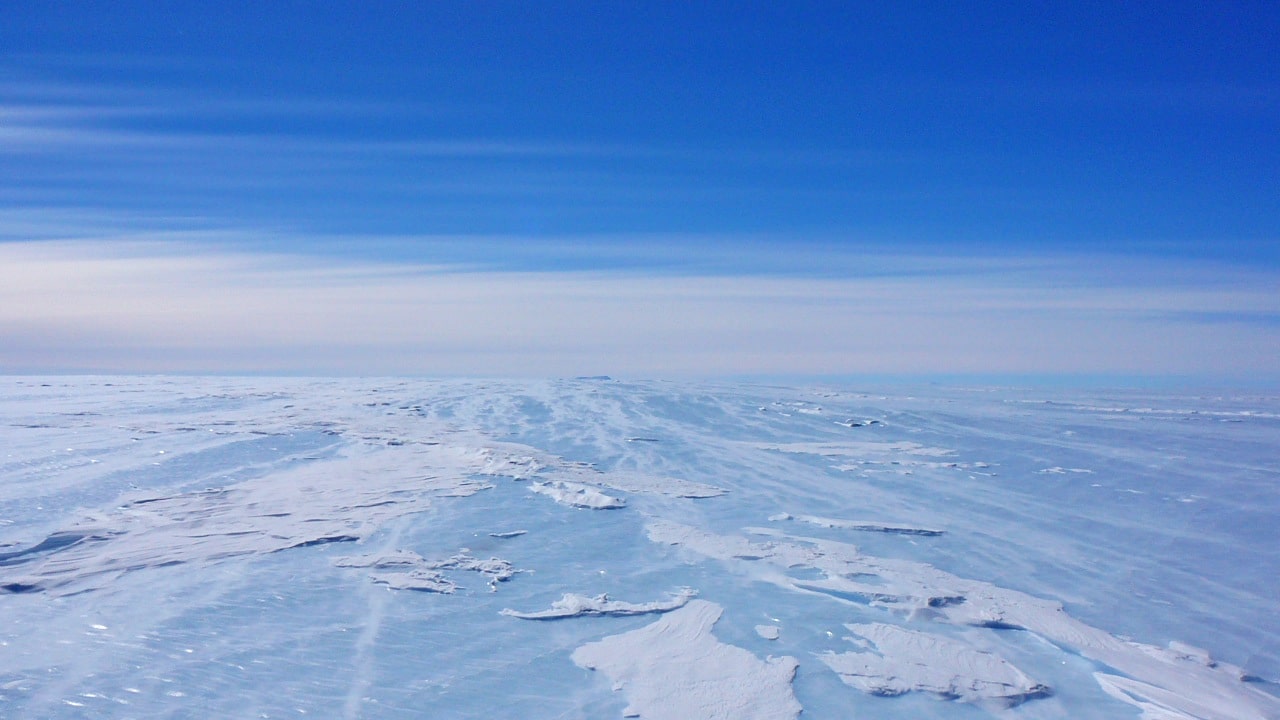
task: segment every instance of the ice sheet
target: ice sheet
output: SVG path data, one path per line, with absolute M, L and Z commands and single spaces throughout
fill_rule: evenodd
M 689 697 L 749 697 L 783 717 L 960 718 L 997 714 L 1021 718 L 1276 718 L 1280 649 L 1275 600 L 1280 594 L 1280 398 L 1262 394 L 1046 391 L 994 388 L 867 389 L 601 380 L 506 382 L 476 380 L 79 377 L 0 380 L 0 717 L 418 717 L 425 706 L 456 718 L 620 717 L 627 706 L 649 718 L 690 711 Z M 680 677 L 671 677 L 692 646 L 709 654 Z M 574 667 L 579 648 L 595 648 L 598 673 Z M 668 703 L 654 687 L 680 690 Z

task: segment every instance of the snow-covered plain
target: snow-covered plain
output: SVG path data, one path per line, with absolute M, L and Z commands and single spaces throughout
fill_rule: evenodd
M 930 387 L 917 390 L 622 382 L 599 378 L 546 382 L 204 378 L 0 378 L 0 718 L 326 717 L 360 718 L 980 718 L 1280 718 L 1280 409 L 1280 398 L 1264 395 Z

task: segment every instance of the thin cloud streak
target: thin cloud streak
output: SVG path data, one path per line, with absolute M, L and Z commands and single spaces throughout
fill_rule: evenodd
M 638 154 L 640 150 L 583 143 L 509 141 L 485 139 L 403 140 L 384 140 L 356 141 L 294 135 L 119 130 L 34 122 L 40 119 L 33 110 L 9 110 L 10 122 L 0 128 L 0 151 L 12 154 L 44 155 L 91 150 L 140 149 L 171 151 L 175 150 L 213 152 L 230 151 L 252 151 L 362 154 L 369 153 L 421 157 L 460 158 L 482 157 L 497 158 L 593 156 L 608 156 L 627 152 Z
M 492 272 L 423 265 L 359 264 L 281 254 L 235 253 L 194 245 L 98 242 L 0 243 L 0 371 L 253 372 L 543 376 L 601 372 L 640 375 L 903 373 L 1141 373 L 1242 375 L 1271 371 L 1280 349 L 1280 324 L 1236 320 L 1242 317 L 1280 317 L 1280 300 L 1254 277 L 1231 285 L 1188 286 L 1185 280 L 1138 288 L 1037 283 L 1035 272 L 1012 279 L 967 273 L 828 279 L 727 276 L 662 276 L 608 272 Z M 1225 319 L 1206 323 L 1206 312 Z

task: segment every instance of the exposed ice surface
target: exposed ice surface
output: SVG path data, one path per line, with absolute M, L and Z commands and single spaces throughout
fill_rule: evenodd
M 593 718 L 802 717 L 953 718 L 1280 718 L 1275 679 L 1280 676 L 1280 398 L 1267 395 L 927 388 L 912 390 L 620 382 L 598 377 L 549 382 L 199 378 L 0 378 L 0 717 L 321 717 Z

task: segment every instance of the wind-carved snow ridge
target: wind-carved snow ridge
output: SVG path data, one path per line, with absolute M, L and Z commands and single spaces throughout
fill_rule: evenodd
M 704 499 L 724 495 L 727 491 L 722 488 L 679 478 L 650 476 L 626 471 L 612 471 L 597 478 L 586 478 L 606 487 L 629 493 L 655 494 L 688 499 Z
M 893 696 L 915 691 L 929 693 L 941 699 L 975 703 L 1001 708 L 1014 706 L 1027 700 L 1049 694 L 1049 687 L 1031 679 L 1004 659 L 990 653 L 977 650 L 964 643 L 935 634 L 914 631 L 881 623 L 845 625 L 855 636 L 846 639 L 865 648 L 863 652 L 827 653 L 817 656 L 847 684 L 871 694 Z
M 188 563 L 209 563 L 235 557 L 362 539 L 388 521 L 429 508 L 433 498 L 467 496 L 492 486 L 471 478 L 480 467 L 474 455 L 441 445 L 405 445 L 393 446 L 353 446 L 336 459 L 319 461 L 225 487 L 166 495 L 134 495 L 112 509 L 91 512 L 42 543 L 7 558 L 9 569 L 0 579 L 0 588 L 12 592 L 37 592 L 65 595 L 108 587 L 118 577 L 129 572 Z
M 842 458 L 849 457 L 858 458 L 877 455 L 906 455 L 926 457 L 946 457 L 954 455 L 955 451 L 951 449 L 927 446 L 909 441 L 886 442 L 870 441 L 842 441 L 837 442 L 755 443 L 751 443 L 754 447 L 786 453 L 812 454 L 827 457 Z
M 509 477 L 517 480 L 556 481 L 635 494 L 649 494 L 691 499 L 703 499 L 723 495 L 728 491 L 719 487 L 680 478 L 653 476 L 626 470 L 603 472 L 586 463 L 572 462 L 547 454 L 538 454 L 515 458 L 509 458 L 502 463 L 492 462 L 485 474 Z M 512 446 L 528 452 L 532 449 L 522 446 Z
M 530 486 L 531 491 L 550 497 L 559 503 L 574 507 L 592 509 L 613 509 L 625 507 L 625 503 L 623 499 L 607 495 L 592 487 L 576 483 L 561 481 L 554 481 L 545 483 L 537 482 Z
M 440 440 L 416 439 L 408 441 L 382 427 L 351 422 L 341 433 L 363 439 L 345 447 L 340 454 L 226 486 L 163 495 L 135 493 L 122 499 L 115 508 L 88 511 L 83 518 L 41 539 L 5 552 L 0 557 L 0 593 L 44 592 L 63 595 L 104 588 L 124 574 L 148 568 L 219 561 L 229 558 L 339 542 L 360 541 L 390 520 L 428 509 L 432 498 L 467 496 L 493 486 L 476 477 L 550 478 L 535 483 L 532 489 L 568 505 L 595 509 L 622 508 L 626 501 L 597 489 L 615 487 L 629 491 L 692 498 L 714 497 L 724 490 L 684 479 L 651 477 L 629 472 L 606 474 L 523 445 L 491 440 L 477 433 L 446 432 Z M 391 580 L 438 589 L 448 587 L 428 572 Z
M 409 569 L 425 565 L 427 561 L 419 554 L 410 550 L 396 550 L 385 553 L 356 556 L 344 556 L 333 559 L 334 567 L 351 568 L 367 568 L 379 570 L 396 569 Z
M 798 664 L 793 657 L 769 658 L 763 661 L 745 649 L 721 643 L 710 631 L 723 612 L 719 605 L 703 600 L 694 600 L 647 626 L 582 646 L 571 655 L 576 665 L 605 673 L 625 695 L 629 704 L 623 715 L 654 720 L 784 720 L 798 717 L 802 709 L 790 687 Z
M 903 475 L 912 475 L 918 471 L 936 470 L 963 471 L 969 473 L 978 473 L 983 469 L 991 468 L 986 462 L 963 462 L 949 459 L 956 455 L 955 450 L 907 441 L 842 441 L 833 442 L 746 443 L 753 448 L 789 454 L 815 455 L 836 462 L 830 467 L 845 472 L 892 472 Z M 980 473 L 988 476 L 994 473 Z
M 376 572 L 370 573 L 370 580 L 376 584 L 385 585 L 395 590 L 405 590 L 445 594 L 453 594 L 460 587 L 442 573 L 435 571 L 416 568 L 405 572 Z
M 476 459 L 479 463 L 477 474 L 501 477 L 508 477 L 515 480 L 528 480 L 547 467 L 547 459 L 528 454 L 529 448 L 508 443 L 490 443 L 489 445 L 473 450 Z
M 550 609 L 533 612 L 522 612 L 510 609 L 501 610 L 501 614 L 522 619 L 535 620 L 553 620 L 585 616 L 630 616 L 634 615 L 669 612 L 683 607 L 698 594 L 692 588 L 683 588 L 665 601 L 654 601 L 646 603 L 633 603 L 611 600 L 604 593 L 593 597 L 572 593 L 565 593 L 561 599 L 553 602 Z
M 497 558 L 482 560 L 471 555 L 465 550 L 444 560 L 429 561 L 412 551 L 398 550 L 390 553 L 336 558 L 333 563 L 336 567 L 353 568 L 369 568 L 369 578 L 375 583 L 386 585 L 394 589 L 410 590 L 448 594 L 454 593 L 460 587 L 441 572 L 446 570 L 476 572 L 488 578 L 487 583 L 491 591 L 496 591 L 498 583 L 505 582 L 520 572 L 508 561 Z
M 1228 712 L 1224 712 L 1223 708 L 1230 707 L 1232 700 L 1228 697 L 1214 698 L 1206 694 L 1203 699 L 1207 701 L 1221 701 L 1222 705 L 1203 705 L 1193 708 L 1188 706 L 1186 698 L 1164 687 L 1119 675 L 1095 671 L 1093 676 L 1105 692 L 1115 699 L 1134 705 L 1140 709 L 1143 720 L 1196 720 L 1200 718 L 1223 718 L 1234 717 Z M 1275 714 L 1267 717 L 1280 717 Z
M 552 478 L 534 483 L 532 489 L 568 505 L 596 509 L 623 508 L 626 502 L 597 488 L 619 487 L 631 491 L 692 498 L 713 497 L 724 490 L 682 479 L 650 477 L 634 473 L 606 474 L 523 445 L 493 441 L 474 433 L 455 433 L 438 440 L 388 441 L 377 427 L 349 426 L 347 432 L 365 440 L 347 446 L 339 455 L 226 486 L 164 495 L 134 493 L 111 509 L 88 511 L 82 519 L 26 546 L 5 551 L 0 558 L 0 592 L 70 594 L 107 587 L 119 576 L 142 569 L 221 560 L 330 543 L 360 541 L 390 520 L 428 509 L 432 498 L 467 496 L 492 486 L 476 477 Z M 391 585 L 442 591 L 449 586 L 427 571 L 381 579 Z
M 1082 474 L 1093 474 L 1094 471 L 1086 468 L 1066 468 L 1059 466 L 1052 467 L 1046 468 L 1037 471 L 1038 474 L 1065 474 L 1069 473 Z
M 845 520 L 826 518 L 809 515 L 802 515 L 794 516 L 787 513 L 781 513 L 768 518 L 772 521 L 780 521 L 793 520 L 821 527 L 836 529 L 844 529 L 857 531 L 924 536 L 938 536 L 943 535 L 944 531 L 935 529 L 915 527 L 910 525 L 865 521 Z
M 627 470 L 600 471 L 588 463 L 571 461 L 530 447 L 511 443 L 488 442 L 486 447 L 474 451 L 483 464 L 480 474 L 498 477 L 508 477 L 517 481 L 532 480 L 541 484 L 552 483 L 620 491 L 625 493 L 661 495 L 680 498 L 702 499 L 720 496 L 728 492 L 722 488 L 681 478 L 654 476 Z
M 653 520 L 645 528 L 651 540 L 726 562 L 743 563 L 756 579 L 800 592 L 820 594 L 842 602 L 872 605 L 898 611 L 914 620 L 1029 632 L 1112 670 L 1094 674 L 1104 689 L 1114 697 L 1139 707 L 1149 718 L 1190 718 L 1202 720 L 1273 720 L 1280 715 L 1280 699 L 1244 682 L 1245 672 L 1237 666 L 1211 661 L 1206 654 L 1179 644 L 1169 649 L 1127 641 L 1068 616 L 1059 603 L 979 581 L 964 579 L 920 562 L 864 555 L 853 545 L 826 540 L 790 536 L 766 529 L 748 529 L 756 534 L 777 538 L 758 544 L 736 536 L 721 536 L 669 521 Z M 801 580 L 788 573 L 798 568 L 821 570 L 823 579 Z

